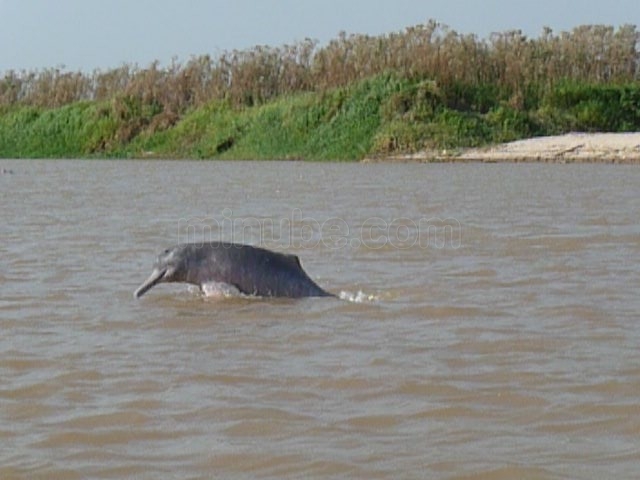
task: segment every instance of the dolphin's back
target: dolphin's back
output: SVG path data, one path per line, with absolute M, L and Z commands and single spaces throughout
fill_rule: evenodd
M 269 297 L 283 297 L 296 298 L 316 296 L 334 296 L 317 285 L 304 271 L 298 256 L 276 252 L 253 246 L 223 242 L 211 242 L 197 246 L 203 250 L 194 253 L 200 262 L 207 263 L 208 267 L 203 268 L 201 263 L 201 272 L 211 278 L 199 278 L 199 283 L 203 284 L 207 281 L 223 282 L 234 286 L 244 294 Z

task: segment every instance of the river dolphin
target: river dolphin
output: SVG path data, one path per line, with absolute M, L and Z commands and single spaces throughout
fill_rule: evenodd
M 184 282 L 199 286 L 203 292 L 205 286 L 212 283 L 228 285 L 247 295 L 267 297 L 284 297 L 293 298 L 334 296 L 317 285 L 302 268 L 299 258 L 295 255 L 285 254 L 247 245 L 216 241 L 208 243 L 192 243 L 176 245 L 163 251 L 157 258 L 151 274 L 134 293 L 134 298 L 139 298 L 157 284 L 169 282 Z

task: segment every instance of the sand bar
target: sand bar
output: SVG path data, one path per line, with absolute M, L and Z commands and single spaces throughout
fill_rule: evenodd
M 520 162 L 595 163 L 635 163 L 640 164 L 640 131 L 631 133 L 573 133 L 557 136 L 540 137 L 516 141 L 483 148 L 464 149 L 457 151 L 441 151 L 427 150 L 410 154 L 394 155 L 382 160 L 430 162 L 437 161 Z

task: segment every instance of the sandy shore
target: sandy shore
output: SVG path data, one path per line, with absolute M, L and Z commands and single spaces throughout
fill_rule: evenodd
M 640 132 L 632 133 L 574 133 L 558 136 L 541 137 L 516 141 L 484 148 L 467 149 L 458 151 L 424 151 L 411 154 L 397 155 L 389 157 L 383 160 L 430 162 L 437 161 L 522 162 L 535 162 L 582 163 L 596 162 L 607 163 L 640 163 Z

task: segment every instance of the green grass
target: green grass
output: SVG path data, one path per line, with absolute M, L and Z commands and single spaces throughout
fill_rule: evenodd
M 7 158 L 72 158 L 85 157 L 100 149 L 104 140 L 113 137 L 117 124 L 107 115 L 101 114 L 102 105 L 86 102 L 80 102 L 56 109 L 43 110 L 31 107 L 20 107 L 9 110 L 0 115 L 0 156 Z
M 15 158 L 156 157 L 160 158 L 291 159 L 350 161 L 369 156 L 415 151 L 423 148 L 450 149 L 477 146 L 535 136 L 561 133 L 574 130 L 593 131 L 621 131 L 640 130 L 640 84 L 616 85 L 561 83 L 542 97 L 534 88 L 517 109 L 508 103 L 509 96 L 489 85 L 478 89 L 457 84 L 454 90 L 442 91 L 435 82 L 427 80 L 409 80 L 390 74 L 383 74 L 339 89 L 281 97 L 265 104 L 251 107 L 232 107 L 229 103 L 217 101 L 186 113 L 180 118 L 158 109 L 156 105 L 145 105 L 134 98 L 119 98 L 106 102 L 80 102 L 54 109 L 42 109 L 25 106 L 6 107 L 0 111 L 0 157 Z

